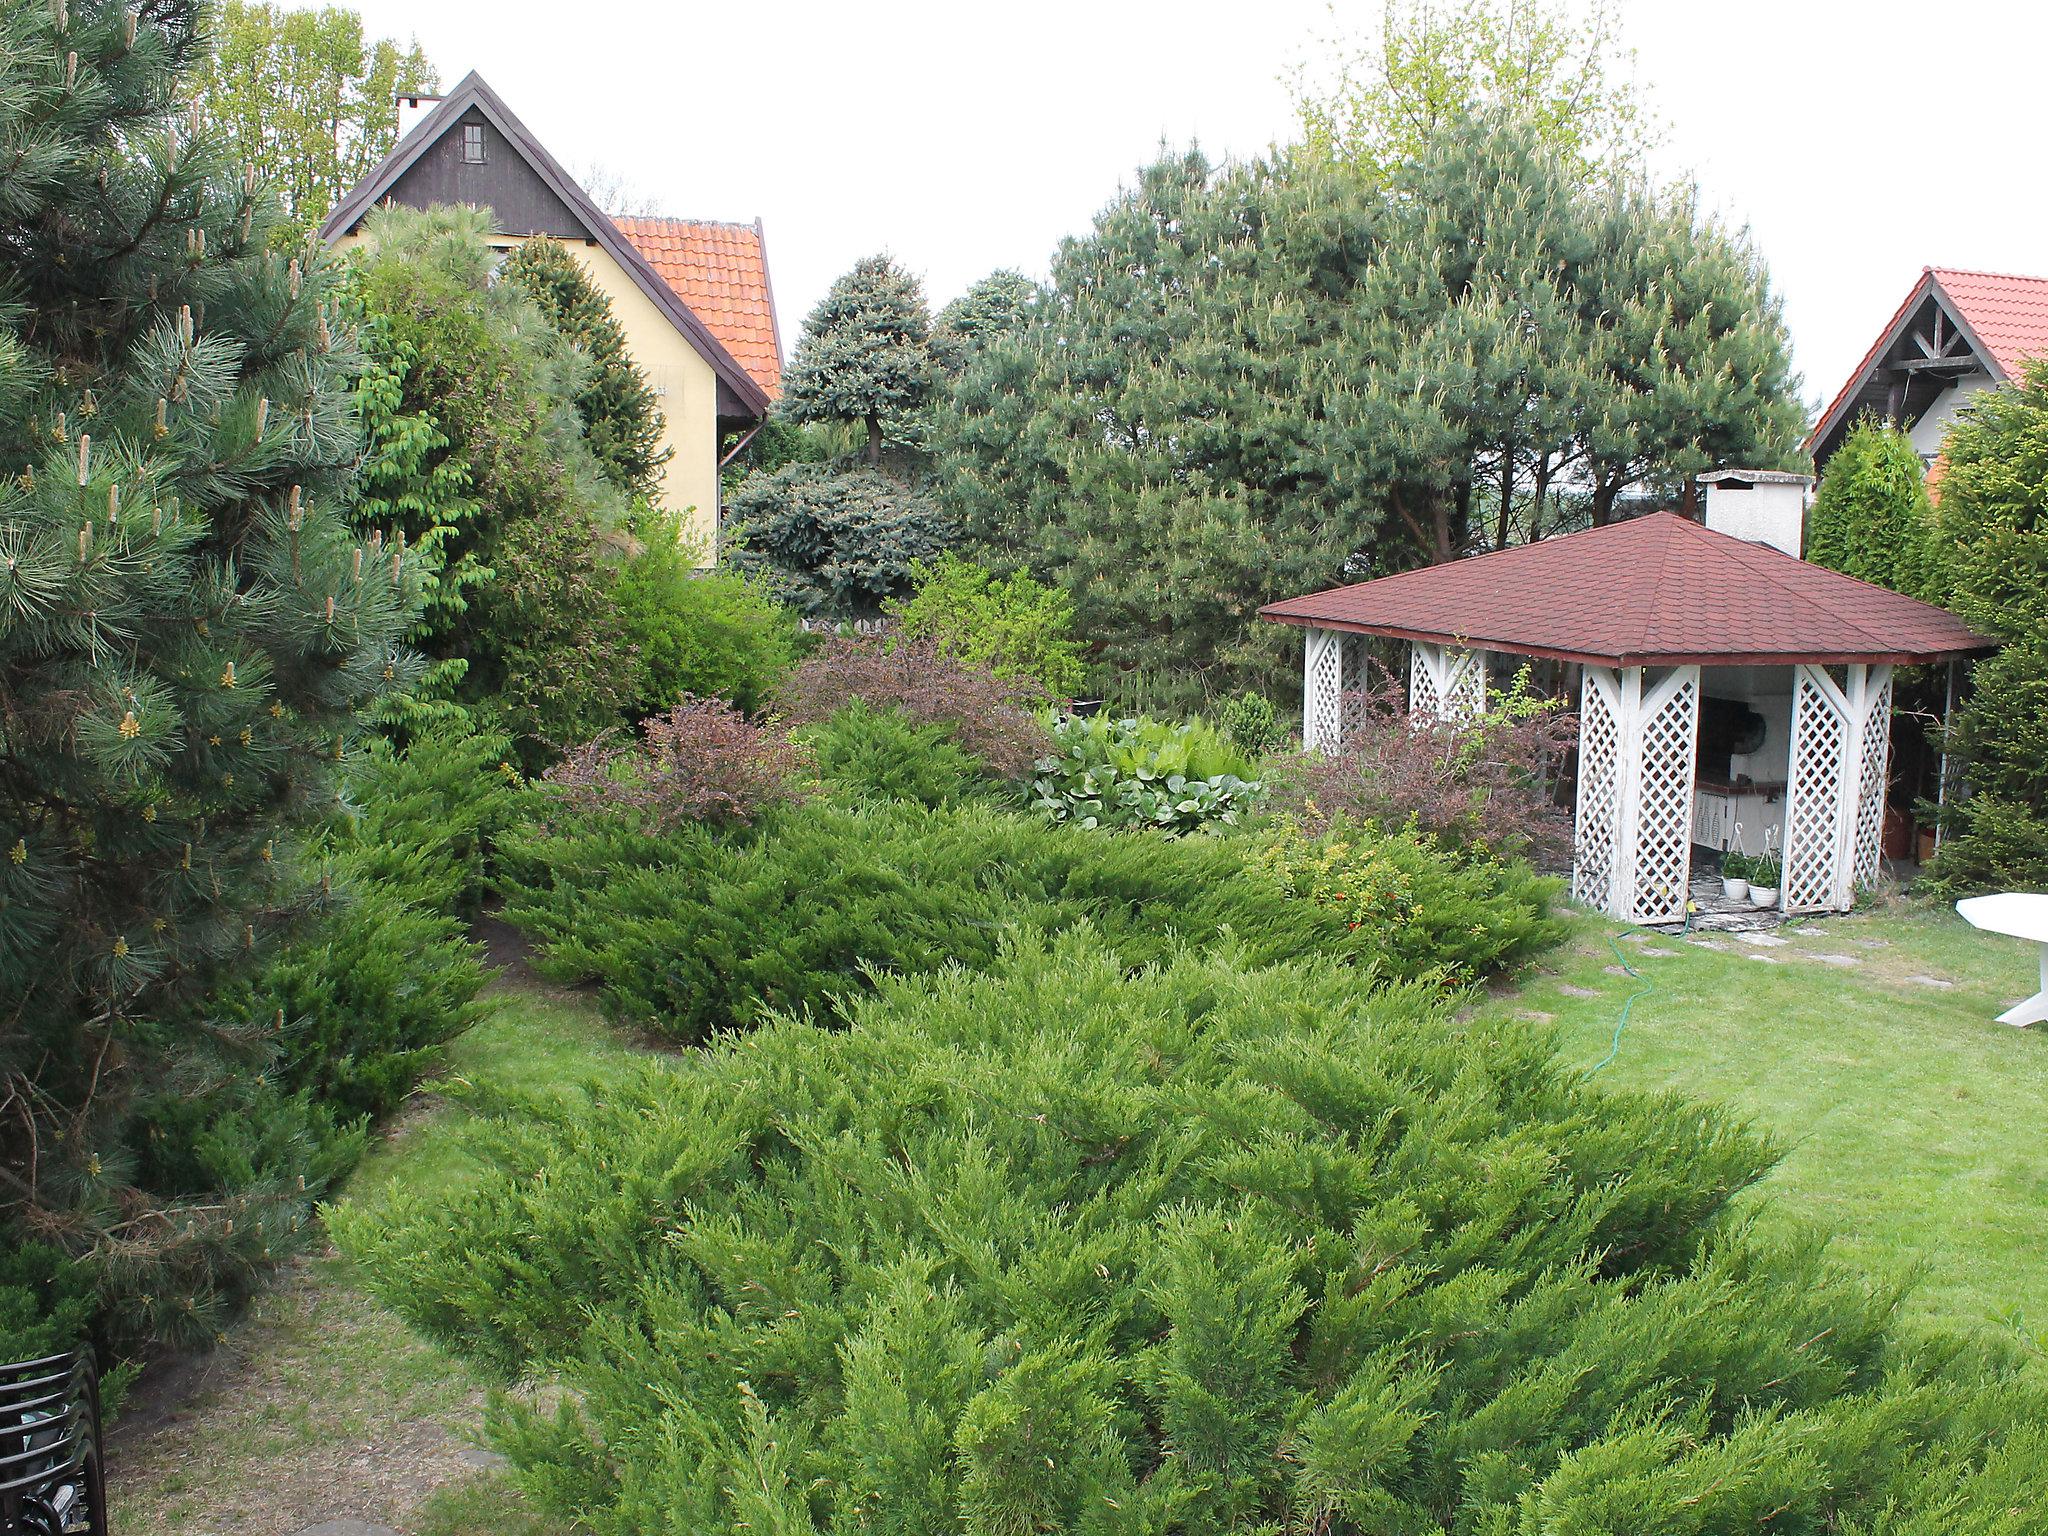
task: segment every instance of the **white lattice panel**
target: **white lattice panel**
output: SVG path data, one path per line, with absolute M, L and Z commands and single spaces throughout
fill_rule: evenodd
M 1617 679 L 1610 670 L 1589 666 L 1583 669 L 1572 894 L 1581 902 L 1607 911 L 1615 903 L 1614 878 L 1620 829 L 1622 726 Z
M 1871 668 L 1861 716 L 1862 747 L 1854 837 L 1852 879 L 1858 889 L 1875 885 L 1881 869 L 1882 839 L 1889 768 L 1892 673 L 1889 665 Z
M 1306 631 L 1304 713 L 1304 747 L 1336 752 L 1341 740 L 1342 706 L 1343 635 L 1336 631 L 1311 628 Z
M 1485 653 L 1416 642 L 1411 647 L 1410 710 L 1414 718 L 1465 719 L 1483 712 L 1486 706 L 1486 670 Z
M 1418 718 L 1433 718 L 1443 714 L 1443 700 L 1437 686 L 1437 647 L 1416 643 L 1410 646 L 1410 714 Z
M 1795 669 L 1794 706 L 1783 850 L 1782 905 L 1787 912 L 1833 910 L 1839 903 L 1838 859 L 1840 852 L 1843 758 L 1849 741 L 1850 721 L 1843 693 L 1820 668 L 1802 664 Z
M 1683 922 L 1689 895 L 1691 835 L 1700 689 L 1698 667 L 1677 668 L 1644 696 L 1635 762 L 1634 828 L 1635 842 L 1631 920 L 1644 923 Z
M 1359 635 L 1342 635 L 1340 716 L 1342 736 L 1348 738 L 1356 728 L 1362 716 L 1365 698 L 1372 682 L 1369 672 L 1370 657 L 1367 638 Z

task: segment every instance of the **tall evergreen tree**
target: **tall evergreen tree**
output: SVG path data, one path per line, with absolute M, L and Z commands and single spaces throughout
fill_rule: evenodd
M 1943 446 L 1948 468 L 1940 484 L 1937 554 L 1930 587 L 1974 628 L 2003 642 L 1998 652 L 1974 665 L 1971 691 L 1953 724 L 1948 740 L 1956 782 L 1968 791 L 1950 801 L 1936 876 L 1947 889 L 2048 888 L 2048 362 L 2036 361 L 2019 381 L 1975 397 L 1949 432 Z
M 1285 638 L 1255 623 L 1257 605 L 1276 597 L 1552 532 L 1568 514 L 1606 516 L 1625 490 L 1646 485 L 1679 495 L 1689 473 L 1719 459 L 1771 463 L 1792 449 L 1800 423 L 1784 330 L 1761 266 L 1745 245 L 1698 216 L 1691 202 L 1630 186 L 1590 190 L 1531 124 L 1492 117 L 1460 119 L 1436 133 L 1383 184 L 1325 156 L 1292 154 L 1216 174 L 1197 154 L 1159 162 L 1054 259 L 1049 293 L 1016 335 L 984 347 L 957 379 L 935 445 L 943 493 L 992 563 L 1053 578 L 1073 592 L 1080 631 L 1106 643 L 1115 661 L 1196 694 L 1281 677 Z
M 538 234 L 524 243 L 503 269 L 532 299 L 553 327 L 583 358 L 587 368 L 575 395 L 576 410 L 583 423 L 585 444 L 612 481 L 630 493 L 654 500 L 659 496 L 658 475 L 673 453 L 661 445 L 663 422 L 654 390 L 634 360 L 608 298 L 594 286 L 584 268 L 558 241 Z
M 1869 418 L 1855 424 L 1826 465 L 1809 518 L 1808 559 L 1851 576 L 1915 596 L 1927 592 L 1933 579 L 1935 524 L 1923 464 L 1904 433 Z
M 885 256 L 865 257 L 837 281 L 807 319 L 784 384 L 783 409 L 796 422 L 840 422 L 865 427 L 867 465 L 879 466 L 886 429 L 895 420 L 916 415 L 933 395 L 934 379 L 929 313 L 921 283 Z
M 1037 285 L 1018 272 L 1002 268 L 979 280 L 942 308 L 932 326 L 931 343 L 935 361 L 944 372 L 955 375 L 983 347 L 1019 332 L 1025 325 L 1031 304 L 1038 294 Z
M 279 211 L 249 167 L 176 105 L 204 50 L 198 0 L 59 0 L 6 8 L 0 35 L 0 240 L 8 303 L 0 315 L 0 989 L 0 1215 L 102 1265 L 110 1285 L 139 1297 L 156 1333 L 205 1328 L 204 1297 L 281 1246 L 308 1196 L 232 1153 L 214 1089 L 261 1060 L 257 1034 L 209 1012 L 208 997 L 308 895 L 289 858 L 293 823 L 328 805 L 361 708 L 415 672 L 399 641 L 417 601 L 402 543 L 356 532 L 347 505 L 358 444 L 348 389 L 355 345 L 336 308 L 335 274 L 316 247 L 289 258 L 269 248 Z M 201 1189 L 138 1130 L 129 1110 L 144 1085 L 175 1100 L 176 1113 L 217 1133 Z

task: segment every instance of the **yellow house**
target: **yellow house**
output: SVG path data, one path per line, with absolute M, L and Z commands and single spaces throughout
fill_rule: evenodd
M 322 238 L 337 248 L 359 238 L 363 219 L 377 205 L 489 207 L 506 248 L 539 233 L 559 241 L 575 255 L 610 302 L 634 359 L 660 398 L 664 445 L 673 451 L 664 472 L 663 500 L 694 534 L 706 563 L 716 559 L 721 466 L 757 426 L 780 391 L 781 352 L 761 226 L 658 218 L 613 219 L 604 213 L 474 71 L 444 97 L 401 99 L 400 140 L 390 155 L 343 199 L 321 229 Z

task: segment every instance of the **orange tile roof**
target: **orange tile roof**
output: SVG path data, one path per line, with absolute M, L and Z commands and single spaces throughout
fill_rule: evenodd
M 763 234 L 759 224 L 738 224 L 649 217 L 622 217 L 615 220 L 622 233 L 771 399 L 779 398 L 782 362 Z
M 2048 278 L 1937 268 L 1930 269 L 1961 315 L 1989 350 L 2008 379 L 2019 377 L 2024 360 L 2048 355 Z

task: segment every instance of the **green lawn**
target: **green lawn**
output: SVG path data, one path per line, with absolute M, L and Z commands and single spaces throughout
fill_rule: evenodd
M 476 1441 L 485 1383 L 465 1366 L 411 1333 L 360 1286 L 347 1260 L 330 1253 L 308 1259 L 266 1293 L 218 1351 L 195 1365 L 197 1389 L 167 1418 L 117 1431 L 110 1453 L 111 1527 L 127 1536 L 227 1536 L 250 1531 L 288 1533 L 335 1518 L 369 1520 L 419 1536 L 565 1536 L 563 1528 L 534 1516 Z M 620 1072 L 642 1055 L 606 1028 L 591 1010 L 571 998 L 500 987 L 491 1014 L 450 1046 L 447 1076 L 510 1092 L 550 1092 Z M 451 1188 L 465 1176 L 460 1107 L 429 1095 L 381 1141 L 350 1182 L 347 1199 L 403 1186 Z
M 1590 1068 L 1609 1052 L 1624 1001 L 1644 985 L 1614 1059 L 1594 1080 L 1617 1087 L 1666 1088 L 1732 1106 L 1769 1131 L 1787 1149 L 1783 1162 L 1754 1194 L 1767 1221 L 1812 1220 L 1840 1234 L 1835 1249 L 1843 1259 L 1883 1275 L 1921 1275 L 1906 1311 L 1912 1319 L 1977 1329 L 2048 1332 L 2048 1030 L 2016 1030 L 1993 1019 L 2037 984 L 2035 946 L 1977 932 L 1946 911 L 1894 903 L 1876 912 L 1785 927 L 1781 946 L 1753 947 L 1724 936 L 1702 935 L 1724 947 L 1638 934 L 1593 917 L 1576 920 L 1569 945 L 1486 1009 L 1553 1020 L 1567 1059 Z M 1612 939 L 1644 979 L 1617 973 Z

